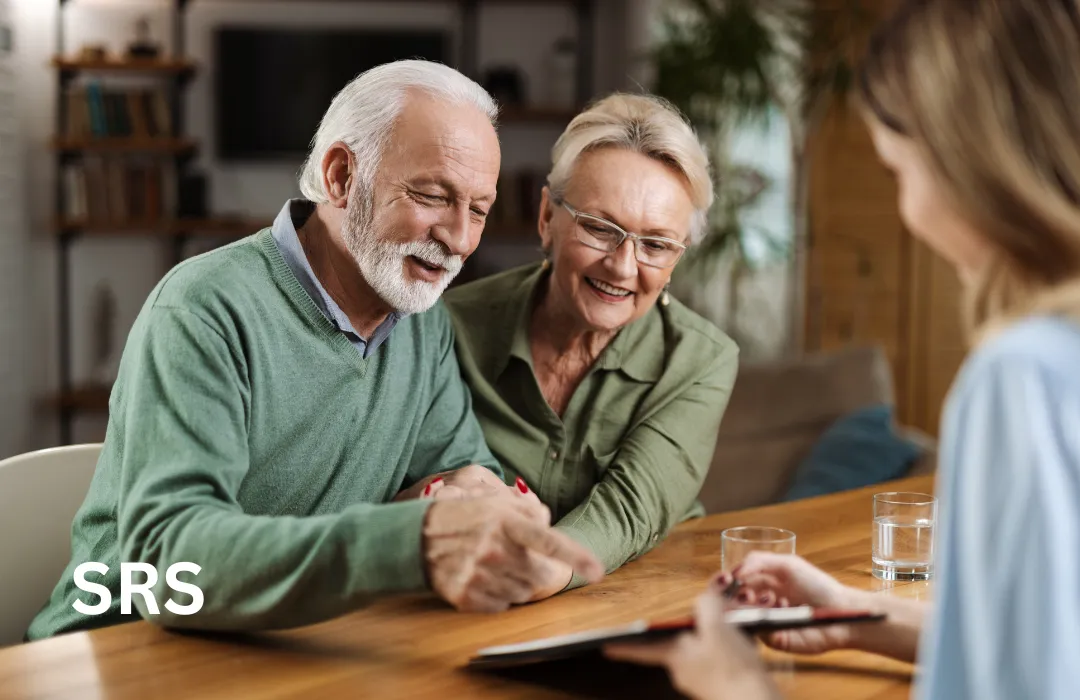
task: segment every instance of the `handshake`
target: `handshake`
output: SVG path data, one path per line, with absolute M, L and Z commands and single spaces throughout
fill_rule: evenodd
M 599 581 L 604 575 L 603 566 L 592 553 L 565 535 L 551 528 L 550 511 L 519 477 L 514 487 L 508 487 L 486 467 L 473 465 L 430 477 L 399 493 L 395 500 L 429 498 L 435 501 L 427 511 L 423 527 L 422 548 L 428 582 L 434 592 L 459 610 L 474 612 L 499 612 L 513 605 L 543 599 L 564 590 L 575 572 L 591 582 Z

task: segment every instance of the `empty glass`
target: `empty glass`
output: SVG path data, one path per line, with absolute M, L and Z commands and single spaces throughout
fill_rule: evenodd
M 721 534 L 721 570 L 729 571 L 742 562 L 751 551 L 763 551 L 787 554 L 795 554 L 796 533 L 781 528 L 760 526 L 743 526 L 724 530 Z
M 891 492 L 874 495 L 872 546 L 873 576 L 884 580 L 913 581 L 930 579 L 933 574 L 933 553 L 934 527 L 936 516 L 936 499 L 932 496 L 920 493 Z

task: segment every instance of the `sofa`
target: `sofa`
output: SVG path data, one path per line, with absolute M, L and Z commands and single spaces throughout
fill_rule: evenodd
M 711 467 L 699 497 L 709 514 L 759 506 L 782 500 L 802 460 L 809 454 L 823 434 L 839 419 L 860 408 L 881 404 L 896 405 L 890 364 L 882 349 L 877 347 L 852 347 L 838 351 L 767 363 L 747 364 L 741 367 L 720 431 Z M 895 430 L 922 448 L 922 455 L 903 476 L 932 474 L 936 465 L 936 441 L 916 429 L 894 426 Z

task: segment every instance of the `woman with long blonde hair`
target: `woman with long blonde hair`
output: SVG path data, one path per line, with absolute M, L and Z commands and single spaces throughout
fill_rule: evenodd
M 873 38 L 859 76 L 864 113 L 882 162 L 897 175 L 900 212 L 908 228 L 957 268 L 968 292 L 967 317 L 973 348 L 951 391 L 943 418 L 938 493 L 941 499 L 934 606 L 849 589 L 799 557 L 753 554 L 737 570 L 719 575 L 719 584 L 742 581 L 748 603 L 878 608 L 889 614 L 885 623 L 776 633 L 764 641 L 786 651 L 816 653 L 839 648 L 858 648 L 924 664 L 917 695 L 934 700 L 1080 698 L 1080 7 L 1077 0 L 906 0 Z M 776 694 L 751 647 L 721 622 L 722 604 L 714 592 L 699 599 L 697 631 L 665 645 L 608 649 L 609 656 L 666 666 L 682 691 L 699 698 L 767 698 Z

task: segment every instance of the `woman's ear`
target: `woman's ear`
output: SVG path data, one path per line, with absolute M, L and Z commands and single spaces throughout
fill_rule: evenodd
M 346 208 L 349 194 L 352 188 L 354 173 L 354 160 L 352 151 L 341 141 L 331 144 L 322 158 L 323 185 L 329 204 L 342 209 Z
M 541 240 L 542 246 L 545 251 L 550 251 L 552 244 L 552 232 L 549 225 L 554 214 L 556 205 L 548 187 L 544 186 L 542 189 L 540 207 L 539 207 L 538 230 Z

